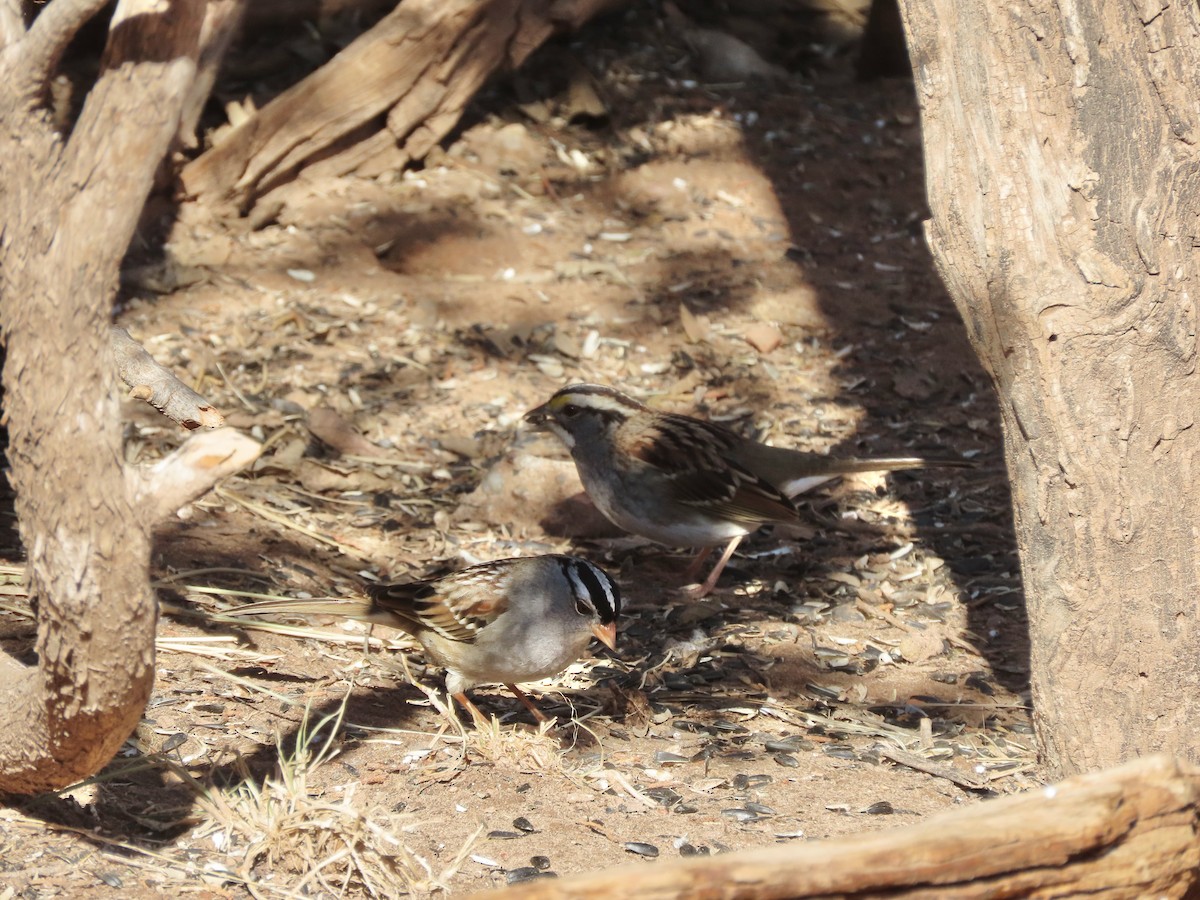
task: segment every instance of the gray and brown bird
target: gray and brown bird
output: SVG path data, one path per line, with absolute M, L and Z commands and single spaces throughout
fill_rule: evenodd
M 504 683 L 540 721 L 546 718 L 515 684 L 555 676 L 583 656 L 593 636 L 611 649 L 616 648 L 616 628 L 621 606 L 620 590 L 602 569 L 581 558 L 559 555 L 494 560 L 429 580 L 370 586 L 368 600 L 277 600 L 250 604 L 225 612 L 230 616 L 259 616 L 265 614 L 331 615 L 398 628 L 413 636 L 422 646 L 431 661 L 445 670 L 447 690 L 480 722 L 482 717 L 465 692 L 479 684 Z
M 688 416 L 658 411 L 610 387 L 594 384 L 574 384 L 558 390 L 549 400 L 524 416 L 532 426 L 554 433 L 570 451 L 587 494 L 604 515 L 622 529 L 669 546 L 705 548 L 689 570 L 689 577 L 695 576 L 712 546 L 725 544 L 721 559 L 693 595 L 709 594 L 741 539 L 767 522 L 796 522 L 799 513 L 792 498 L 816 486 L 844 474 L 917 468 L 932 465 L 970 465 L 962 459 L 932 460 L 924 457 L 838 458 L 810 452 L 775 447 L 741 436 L 719 425 Z

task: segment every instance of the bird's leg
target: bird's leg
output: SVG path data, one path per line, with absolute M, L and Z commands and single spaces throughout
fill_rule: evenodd
M 460 692 L 453 695 L 454 699 L 466 709 L 471 716 L 476 728 L 487 727 L 488 721 L 477 707 L 467 696 L 464 692 Z
M 535 718 L 539 723 L 545 723 L 551 721 L 548 717 L 538 709 L 536 705 L 530 700 L 527 694 L 519 689 L 515 684 L 509 683 L 505 683 L 505 687 L 508 688 Z
M 705 561 L 712 551 L 712 547 L 703 547 L 690 564 L 683 575 L 683 583 L 688 584 L 693 583 L 699 574 Z
M 686 594 L 694 600 L 705 596 L 713 590 L 723 570 L 744 536 L 740 535 L 730 540 L 717 563 L 703 584 L 697 588 L 687 590 Z

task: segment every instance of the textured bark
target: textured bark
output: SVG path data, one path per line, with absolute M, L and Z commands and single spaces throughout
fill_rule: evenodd
M 186 166 L 181 176 L 185 192 L 205 202 L 230 203 L 247 210 L 259 196 L 293 178 L 301 168 L 316 163 L 320 175 L 340 175 L 358 171 L 371 175 L 424 157 L 457 123 L 471 97 L 495 72 L 516 67 L 557 31 L 577 28 L 591 17 L 629 2 L 625 0 L 407 0 L 315 73 L 283 93 L 229 133 L 223 141 Z
M 756 900 L 866 898 L 960 900 L 1005 897 L 1065 898 L 1080 897 L 1127 900 L 1194 896 L 1200 874 L 1200 770 L 1158 756 L 1108 771 L 1079 776 L 1058 786 L 934 816 L 914 826 L 860 835 L 726 854 L 708 858 L 633 865 L 561 879 L 542 879 L 472 896 L 497 900 L 585 900 L 623 897 L 662 900 Z
M 938 267 L 966 321 L 970 338 L 999 390 L 1030 624 L 1033 705 L 1041 750 L 1053 769 L 1066 773 L 1100 767 L 1160 750 L 1192 760 L 1200 758 L 1200 667 L 1198 613 L 1200 493 L 1193 460 L 1200 459 L 1200 383 L 1196 371 L 1197 215 L 1200 211 L 1200 12 L 1195 3 L 1031 0 L 1013 5 L 973 0 L 903 0 L 902 7 L 922 113 L 931 219 L 927 235 Z
M 182 99 L 193 74 L 204 0 L 122 0 L 116 11 L 99 80 L 86 101 L 69 140 L 56 133 L 39 103 L 45 83 L 71 34 L 103 4 L 92 0 L 55 0 L 42 11 L 26 35 L 15 35 L 0 54 L 0 206 L 4 227 L 0 242 L 0 318 L 7 355 L 3 376 L 10 442 L 8 452 L 21 535 L 29 556 L 28 582 L 39 611 L 36 666 L 8 673 L 0 690 L 0 792 L 27 793 L 59 787 L 94 773 L 109 760 L 135 726 L 153 685 L 156 603 L 147 578 L 150 522 L 139 513 L 122 464 L 121 427 L 107 324 L 119 269 L 156 169 L 177 126 Z

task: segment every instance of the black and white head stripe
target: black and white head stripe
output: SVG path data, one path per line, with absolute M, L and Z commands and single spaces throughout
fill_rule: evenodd
M 557 391 L 545 406 L 555 414 L 569 414 L 574 410 L 582 409 L 608 417 L 623 419 L 634 413 L 649 410 L 644 404 L 610 387 L 594 384 L 581 383 L 568 386 Z
M 633 407 L 639 409 L 647 409 L 645 405 L 632 397 L 609 386 L 591 383 L 576 383 L 559 389 L 551 399 L 594 398 L 610 403 L 615 406 Z
M 602 624 L 606 625 L 616 621 L 620 613 L 621 601 L 619 589 L 604 571 L 585 560 L 576 557 L 562 556 L 557 558 L 563 575 L 571 586 L 577 609 L 581 615 L 596 615 Z

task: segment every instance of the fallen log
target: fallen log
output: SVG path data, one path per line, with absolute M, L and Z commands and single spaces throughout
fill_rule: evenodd
M 774 898 L 889 898 L 1072 898 L 1182 898 L 1200 891 L 1200 769 L 1159 755 L 1107 770 L 1068 779 L 1061 784 L 931 817 L 914 826 L 820 841 L 648 865 L 638 864 L 560 879 L 540 879 L 473 895 L 480 900 L 553 900 L 622 897 L 661 900 L 770 900 Z
M 628 0 L 407 0 L 316 71 L 229 131 L 219 143 L 186 165 L 180 176 L 185 194 L 203 203 L 232 203 L 245 212 L 261 195 L 293 178 L 299 170 L 320 160 L 321 174 L 342 175 L 368 167 L 372 173 L 402 166 L 427 154 L 457 123 L 470 99 L 494 72 L 516 68 L 556 32 L 574 30 L 594 16 L 625 4 Z

